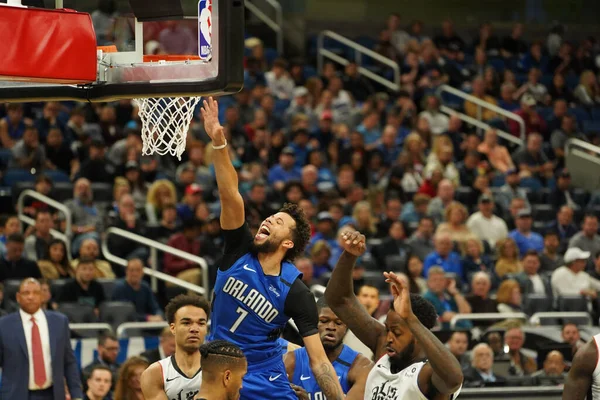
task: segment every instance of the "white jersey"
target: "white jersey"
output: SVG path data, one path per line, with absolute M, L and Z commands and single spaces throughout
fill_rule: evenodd
M 389 356 L 385 354 L 375 365 L 370 372 L 367 379 L 364 395 L 364 400 L 428 400 L 419 388 L 418 381 L 418 376 L 422 368 L 426 363 L 425 361 L 417 362 L 409 366 L 395 374 L 391 372 Z M 458 396 L 460 389 L 450 398 L 454 399 Z
M 192 400 L 197 394 L 199 392 L 202 381 L 202 373 L 201 368 L 195 373 L 193 377 L 189 378 L 180 370 L 176 363 L 174 354 L 172 356 L 159 360 L 159 363 L 161 367 L 165 394 L 169 400 Z
M 592 375 L 591 394 L 591 398 L 586 400 L 600 400 L 600 334 L 594 336 L 594 340 L 598 351 L 598 357 L 596 361 L 596 366 Z

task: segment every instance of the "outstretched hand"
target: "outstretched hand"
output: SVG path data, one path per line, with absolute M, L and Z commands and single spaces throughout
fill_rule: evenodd
M 225 138 L 223 128 L 219 122 L 219 118 L 218 102 L 211 97 L 209 97 L 208 100 L 203 100 L 203 107 L 201 108 L 201 112 L 204 122 L 205 130 L 207 134 L 212 140 L 214 145 L 219 146 L 225 144 Z
M 394 300 L 394 311 L 401 316 L 405 321 L 413 315 L 409 290 L 405 282 L 393 272 L 383 272 L 387 283 L 391 284 L 391 290 Z
M 364 235 L 357 231 L 350 231 L 342 233 L 342 248 L 347 252 L 357 257 L 361 256 L 365 252 L 366 248 L 366 240 Z

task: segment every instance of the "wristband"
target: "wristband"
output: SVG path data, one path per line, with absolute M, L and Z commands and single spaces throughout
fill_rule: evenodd
M 215 150 L 219 150 L 224 149 L 228 144 L 226 139 L 223 145 L 215 146 L 213 143 L 212 148 Z

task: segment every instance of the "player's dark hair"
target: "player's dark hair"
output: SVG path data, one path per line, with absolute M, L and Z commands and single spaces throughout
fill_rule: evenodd
M 294 219 L 296 226 L 291 229 L 292 237 L 291 239 L 295 245 L 285 253 L 285 259 L 292 261 L 298 256 L 304 253 L 306 247 L 310 240 L 311 234 L 311 228 L 308 220 L 305 215 L 303 210 L 296 204 L 289 203 L 285 203 L 279 211 L 289 215 Z
M 330 308 L 330 307 L 327 303 L 325 296 L 323 296 L 319 298 L 316 303 L 318 312 L 320 313 L 323 308 Z
M 186 306 L 191 306 L 203 309 L 208 317 L 210 316 L 210 306 L 207 300 L 203 296 L 193 295 L 181 294 L 170 300 L 165 309 L 165 313 L 167 320 L 168 324 L 174 323 L 175 319 L 175 315 L 178 310 Z
M 217 369 L 228 368 L 236 365 L 245 360 L 245 355 L 239 346 L 224 340 L 215 340 L 202 345 L 199 350 L 201 355 L 203 371 L 203 374 L 211 374 L 217 372 Z
M 410 298 L 412 310 L 414 314 L 423 325 L 428 329 L 432 329 L 436 325 L 438 317 L 434 307 L 430 302 L 420 295 L 414 294 L 410 294 Z M 391 306 L 391 310 L 394 310 L 394 305 L 392 301 Z

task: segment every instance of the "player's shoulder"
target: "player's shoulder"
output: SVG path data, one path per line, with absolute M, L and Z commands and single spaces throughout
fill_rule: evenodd
M 575 354 L 573 361 L 573 368 L 579 369 L 581 371 L 586 371 L 591 374 L 596 368 L 598 363 L 599 353 L 598 345 L 596 339 L 594 337 L 578 350 Z
M 151 382 L 155 384 L 155 385 L 160 384 L 160 386 L 163 386 L 163 378 L 164 374 L 163 369 L 163 364 L 166 359 L 162 359 L 153 363 L 143 372 L 142 376 L 142 380 L 146 380 L 147 382 Z

